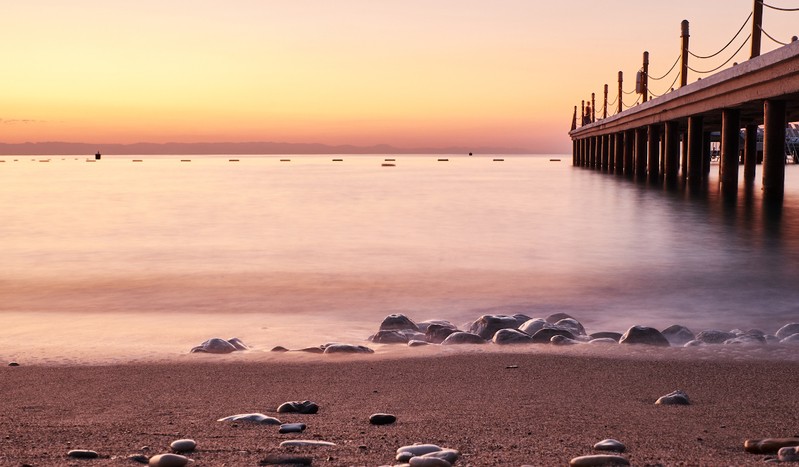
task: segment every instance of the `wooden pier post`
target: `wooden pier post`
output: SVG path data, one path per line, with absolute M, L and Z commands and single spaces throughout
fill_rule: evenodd
M 591 93 L 591 113 L 592 111 L 591 118 L 591 123 L 595 122 L 596 118 L 596 112 L 595 97 L 595 93 Z
M 763 10 L 763 0 L 754 0 L 753 17 L 753 24 L 751 36 L 751 50 L 750 59 L 759 56 L 761 51 L 762 28 Z
M 623 158 L 624 154 L 625 136 L 624 132 L 619 132 L 615 134 L 615 148 L 614 155 L 615 155 L 613 171 L 616 175 L 623 175 Z
M 706 130 L 703 134 L 702 167 L 703 171 L 702 178 L 707 180 L 709 177 L 711 167 L 712 149 L 711 132 Z
M 635 178 L 641 180 L 645 179 L 646 174 L 647 152 L 647 131 L 646 127 L 642 127 L 635 130 Z
M 618 96 L 617 109 L 617 113 L 621 113 L 623 110 L 623 97 L 624 93 L 623 88 L 623 72 L 619 70 L 618 75 Z
M 679 168 L 680 144 L 679 123 L 676 121 L 667 121 L 665 124 L 664 136 L 665 142 L 665 155 L 664 174 L 667 182 L 673 182 L 677 180 Z
M 659 177 L 660 142 L 660 129 L 658 125 L 648 125 L 648 179 L 651 181 L 657 181 Z
M 645 51 L 643 54 L 643 60 L 642 83 L 642 89 L 643 97 L 642 102 L 648 102 L 648 79 L 649 57 L 649 52 Z
M 604 84 L 604 96 L 603 115 L 603 119 L 606 119 L 608 115 L 608 93 L 609 89 L 608 84 Z
M 624 143 L 623 172 L 625 177 L 632 178 L 634 174 L 633 164 L 634 158 L 635 144 L 636 134 L 635 130 L 628 130 L 625 132 Z
M 571 131 L 574 131 L 577 127 L 577 106 L 574 106 L 573 119 L 572 117 Z
M 687 20 L 683 20 L 681 24 L 681 60 L 680 83 L 680 87 L 687 85 L 688 71 L 689 47 L 689 23 Z
M 688 147 L 687 170 L 689 182 L 698 182 L 702 179 L 703 171 L 702 167 L 703 139 L 703 117 L 699 116 L 690 116 L 688 122 Z
M 757 135 L 758 125 L 754 123 L 746 124 L 744 155 L 744 183 L 751 186 L 754 182 L 756 174 L 757 154 Z
M 580 126 L 586 125 L 585 124 L 584 118 L 585 116 L 585 100 L 582 100 L 580 118 Z
M 785 101 L 775 100 L 766 100 L 764 104 L 763 173 L 763 198 L 769 201 L 781 201 L 784 194 L 785 156 L 785 135 L 787 122 L 786 107 Z
M 616 133 L 612 133 L 608 135 L 609 146 L 608 157 L 608 163 L 607 170 L 609 173 L 613 173 L 615 168 L 616 148 Z
M 681 154 L 682 156 L 680 164 L 681 176 L 684 180 L 688 175 L 688 133 L 687 129 L 681 133 Z
M 602 171 L 606 171 L 608 167 L 609 155 L 609 150 L 610 146 L 609 141 L 609 135 L 606 134 L 601 137 L 602 141 L 602 155 L 601 164 L 599 168 Z
M 596 137 L 588 137 L 588 159 L 587 168 L 593 168 L 595 159 L 595 141 Z
M 722 193 L 728 197 L 736 196 L 738 189 L 740 122 L 740 111 L 736 109 L 723 109 L 722 114 L 721 147 L 720 162 L 720 173 Z

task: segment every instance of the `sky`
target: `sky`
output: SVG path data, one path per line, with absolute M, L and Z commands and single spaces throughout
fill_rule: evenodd
M 753 9 L 753 0 L 559 0 L 139 0 L 132 2 L 105 0 L 0 0 L 0 64 L 0 143 L 59 141 L 101 143 L 172 142 L 237 142 L 260 141 L 412 147 L 483 146 L 522 148 L 534 153 L 562 153 L 570 150 L 568 132 L 574 106 L 610 84 L 611 100 L 615 99 L 618 71 L 624 71 L 626 90 L 631 90 L 645 50 L 650 52 L 650 75 L 664 75 L 679 55 L 681 20 L 691 22 L 691 51 L 706 56 L 724 47 Z M 765 9 L 763 29 L 785 43 L 799 31 L 799 14 Z M 726 60 L 750 32 L 749 25 L 740 38 L 716 59 L 691 62 L 699 70 L 713 68 Z M 799 8 L 798 0 L 768 0 L 771 5 Z M 649 84 L 654 93 L 666 91 L 671 79 Z M 763 37 L 764 53 L 778 45 Z M 749 58 L 747 45 L 737 61 Z

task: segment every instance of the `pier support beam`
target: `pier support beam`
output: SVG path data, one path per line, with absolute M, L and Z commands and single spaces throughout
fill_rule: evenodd
M 764 104 L 763 173 L 763 196 L 766 201 L 781 201 L 784 195 L 785 157 L 785 131 L 787 122 L 786 107 L 785 101 L 773 100 L 766 100 Z
M 721 147 L 720 162 L 720 173 L 722 193 L 727 197 L 734 197 L 737 193 L 738 188 L 740 121 L 740 111 L 736 109 L 723 109 L 722 114 Z
M 659 180 L 660 145 L 660 127 L 657 125 L 648 125 L 648 179 L 653 182 Z
M 608 135 L 609 142 L 608 161 L 608 169 L 607 167 L 608 172 L 612 174 L 615 169 L 616 149 L 617 147 L 616 142 L 617 134 L 613 133 Z
M 754 182 L 756 173 L 757 155 L 757 135 L 758 125 L 753 123 L 746 124 L 744 156 L 744 181 L 746 185 L 752 185 Z
M 637 128 L 635 131 L 635 178 L 640 180 L 644 179 L 646 175 L 647 141 L 647 128 Z
M 712 149 L 711 132 L 706 130 L 703 134 L 703 142 L 702 163 L 703 173 L 702 178 L 706 180 L 709 178 L 710 171 L 711 167 Z
M 616 175 L 623 175 L 623 163 L 625 140 L 625 132 L 620 132 L 615 134 L 615 138 L 614 165 L 613 170 Z
M 677 180 L 679 168 L 680 146 L 680 141 L 679 124 L 675 121 L 667 121 L 665 125 L 664 137 L 665 141 L 665 147 L 664 174 L 667 182 L 673 182 Z
M 703 171 L 702 165 L 703 141 L 703 117 L 699 116 L 691 116 L 688 121 L 688 150 L 687 165 L 688 179 L 692 182 L 698 182 L 702 179 Z
M 596 137 L 589 137 L 588 139 L 589 141 L 588 168 L 592 168 L 594 167 L 595 159 Z
M 628 130 L 625 132 L 624 143 L 624 155 L 623 172 L 625 176 L 631 178 L 634 174 L 633 163 L 634 159 L 635 143 L 636 134 L 635 130 Z
M 609 161 L 610 153 L 609 155 L 610 147 L 610 135 L 605 135 L 601 136 L 602 142 L 602 157 L 600 171 L 607 171 L 609 165 Z
M 688 174 L 688 134 L 687 130 L 681 133 L 681 159 L 680 166 L 682 178 L 687 178 Z

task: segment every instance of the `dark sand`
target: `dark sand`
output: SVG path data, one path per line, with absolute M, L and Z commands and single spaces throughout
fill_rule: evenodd
M 170 441 L 188 436 L 198 441 L 198 450 L 191 455 L 197 466 L 255 466 L 269 454 L 300 453 L 313 457 L 313 465 L 327 466 L 392 464 L 397 447 L 420 441 L 460 450 L 464 455 L 457 465 L 493 466 L 564 465 L 573 457 L 592 453 L 591 445 L 604 438 L 615 438 L 626 444 L 632 465 L 763 465 L 763 456 L 744 453 L 745 438 L 799 436 L 799 362 L 720 358 L 610 358 L 580 354 L 483 352 L 404 358 L 314 356 L 311 361 L 230 362 L 216 362 L 212 356 L 198 356 L 196 363 L 134 364 L 107 366 L 25 366 L 0 368 L 0 392 L 3 412 L 0 418 L 0 466 L 139 465 L 125 458 L 130 454 L 167 452 Z M 309 428 L 301 435 L 278 435 L 277 427 L 215 422 L 221 416 L 258 411 L 288 422 L 305 422 Z M 315 400 L 322 408 L 317 415 L 275 414 L 276 407 L 282 402 L 303 399 Z M 655 399 L 676 389 L 685 389 L 694 403 L 689 406 L 655 406 Z M 297 438 L 327 440 L 338 444 L 331 448 L 278 448 L 280 441 Z M 398 416 L 398 423 L 388 426 L 370 426 L 367 419 L 373 412 L 389 412 Z M 102 457 L 96 460 L 70 460 L 65 455 L 70 449 L 95 449 Z

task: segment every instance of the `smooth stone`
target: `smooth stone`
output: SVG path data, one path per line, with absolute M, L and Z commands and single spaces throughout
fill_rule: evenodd
M 238 414 L 218 419 L 219 422 L 248 422 L 267 425 L 279 425 L 282 423 L 279 419 L 259 413 L 251 413 L 247 414 Z
M 277 346 L 275 347 L 274 347 L 269 351 L 274 352 L 287 352 L 290 350 L 282 346 Z
M 671 345 L 682 346 L 696 338 L 695 334 L 688 328 L 684 326 L 675 324 L 661 331 L 664 336 L 669 341 Z
M 799 462 L 799 446 L 795 446 L 791 447 L 784 447 L 779 449 L 778 454 L 778 459 L 782 462 Z
M 745 334 L 729 339 L 724 342 L 725 345 L 764 345 L 767 343 L 764 335 L 750 334 Z
M 605 439 L 598 442 L 593 446 L 593 449 L 603 451 L 623 452 L 626 450 L 626 446 L 618 440 L 612 439 Z
M 435 325 L 441 327 L 446 327 L 457 331 L 457 327 L 449 321 L 445 320 L 431 319 L 433 320 L 427 320 L 417 323 L 417 326 L 420 332 L 426 333 L 431 325 Z
M 755 454 L 776 454 L 781 448 L 786 447 L 799 446 L 799 437 L 794 437 L 792 438 L 776 438 L 754 439 L 749 439 L 745 441 L 744 448 L 747 452 Z
M 657 399 L 655 403 L 657 405 L 691 405 L 687 394 L 684 391 L 678 390 L 663 396 Z
M 301 447 L 305 446 L 314 447 L 325 447 L 336 446 L 336 444 L 331 442 L 324 441 L 318 440 L 288 440 L 280 443 L 279 447 L 292 447 L 290 446 Z
M 351 354 L 369 354 L 374 353 L 374 350 L 368 347 L 360 345 L 357 345 L 334 343 L 323 345 L 323 353 L 328 354 L 336 354 L 340 353 Z
M 699 347 L 707 345 L 707 344 L 701 341 L 697 340 L 692 340 L 683 345 L 683 347 Z
M 790 323 L 781 327 L 775 334 L 778 338 L 783 339 L 791 335 L 799 333 L 799 323 Z
M 10 367 L 18 367 L 21 365 L 17 362 L 12 362 L 14 361 L 8 363 L 9 368 Z
M 230 339 L 228 339 L 228 342 L 236 348 L 236 350 L 242 351 L 251 349 L 242 341 L 242 340 L 236 337 Z
M 586 456 L 582 456 L 571 459 L 569 465 L 572 467 L 587 467 L 610 466 L 629 466 L 630 462 L 624 457 L 613 455 L 588 455 Z
M 442 342 L 451 334 L 459 331 L 456 328 L 434 323 L 428 326 L 425 332 L 425 340 L 431 343 L 435 343 L 437 344 Z
M 779 343 L 784 344 L 799 344 L 799 333 L 797 333 L 786 337 L 780 340 Z
M 511 316 L 516 320 L 517 325 L 516 326 L 517 329 L 524 323 L 532 319 L 530 316 L 523 314 L 518 313 Z
M 536 332 L 532 337 L 532 342 L 538 344 L 550 344 L 553 336 L 560 335 L 566 337 L 570 339 L 574 339 L 574 335 L 566 329 L 543 328 Z
M 146 455 L 140 454 L 137 454 L 133 455 L 129 455 L 127 458 L 128 460 L 142 464 L 147 464 L 149 463 L 149 459 Z
M 556 335 L 551 337 L 550 342 L 553 345 L 559 346 L 563 346 L 576 345 L 582 343 L 574 339 L 571 339 L 562 335 Z
M 280 405 L 277 409 L 277 413 L 291 413 L 310 414 L 314 414 L 318 412 L 319 408 L 318 404 L 308 400 L 303 401 L 292 401 L 286 402 Z
M 398 331 L 394 330 L 381 330 L 368 338 L 372 342 L 382 344 L 407 344 L 409 339 L 406 335 Z
M 283 434 L 290 433 L 299 433 L 303 432 L 306 428 L 306 424 L 302 423 L 286 423 L 281 425 L 279 429 L 279 433 Z
M 618 345 L 618 340 L 611 338 L 607 337 L 609 338 L 596 338 L 589 341 L 588 342 L 589 344 L 600 345 L 604 344 L 605 345 Z
M 317 347 L 308 347 L 301 349 L 297 350 L 301 352 L 311 353 L 315 353 L 320 354 L 324 353 L 325 349 L 320 346 L 315 346 Z
M 459 331 L 449 335 L 441 344 L 444 345 L 471 344 L 487 344 L 487 341 L 478 335 L 472 333 Z
M 533 335 L 540 330 L 551 325 L 541 318 L 534 318 L 527 321 L 520 326 L 519 330 L 529 335 Z
M 374 425 L 384 425 L 391 424 L 395 423 L 397 419 L 395 415 L 384 413 L 374 413 L 369 418 L 369 422 Z
M 670 343 L 662 333 L 657 329 L 645 326 L 638 325 L 631 327 L 624 333 L 619 341 L 620 344 L 649 345 L 656 346 L 669 347 Z
M 561 329 L 565 329 L 569 331 L 576 336 L 579 335 L 586 335 L 586 332 L 582 324 L 577 320 L 573 318 L 564 318 L 554 323 L 556 327 Z
M 425 346 L 430 345 L 430 342 L 425 341 L 421 340 L 417 340 L 413 339 L 415 340 L 409 340 L 407 345 L 410 347 L 414 347 Z
M 503 315 L 491 315 L 487 314 L 480 317 L 471 324 L 469 331 L 470 332 L 478 335 L 485 340 L 491 339 L 498 330 L 509 328 L 514 329 L 518 327 L 517 319 L 513 316 Z
M 419 331 L 419 327 L 409 318 L 403 314 L 390 314 L 384 318 L 380 325 L 379 330 L 399 330 L 410 329 L 415 331 Z
M 258 465 L 301 465 L 303 466 L 308 465 L 312 465 L 313 458 L 304 456 L 275 455 L 270 455 L 260 461 Z
M 75 450 L 70 450 L 67 454 L 68 457 L 78 459 L 95 459 L 99 457 L 99 455 L 96 451 L 90 450 L 77 449 Z
M 150 458 L 149 463 L 149 467 L 182 467 L 187 465 L 190 460 L 186 457 L 181 455 L 175 454 L 168 453 L 156 455 Z
M 408 464 L 412 467 L 450 467 L 453 465 L 445 459 L 434 457 L 416 456 L 409 459 Z
M 524 332 L 514 329 L 507 328 L 498 330 L 493 336 L 492 340 L 496 345 L 532 344 L 532 337 Z
M 234 345 L 226 340 L 219 338 L 212 338 L 191 349 L 190 353 L 201 353 L 224 354 L 231 353 L 238 350 Z
M 566 319 L 576 319 L 572 316 L 566 313 L 553 313 L 555 314 L 551 314 L 545 318 L 546 323 L 554 324 L 561 320 Z
M 427 458 L 431 458 L 431 457 L 443 459 L 451 464 L 455 464 L 461 455 L 459 451 L 452 449 L 444 448 L 443 450 L 427 453 L 419 457 Z
M 397 455 L 403 454 L 407 453 L 413 456 L 421 456 L 429 453 L 441 451 L 444 449 L 434 444 L 415 444 L 401 447 L 397 449 Z M 398 457 L 397 461 L 401 461 Z
M 601 331 L 603 332 L 598 332 L 590 334 L 589 336 L 592 340 L 599 339 L 604 339 L 608 338 L 616 341 L 616 344 L 620 340 L 623 334 L 617 332 Z
M 696 335 L 696 340 L 704 343 L 711 344 L 722 344 L 728 340 L 736 337 L 735 333 L 719 330 L 704 330 Z
M 189 439 L 182 439 L 174 441 L 170 444 L 170 448 L 175 452 L 179 453 L 186 452 L 190 452 L 194 450 L 197 445 L 196 441 Z

